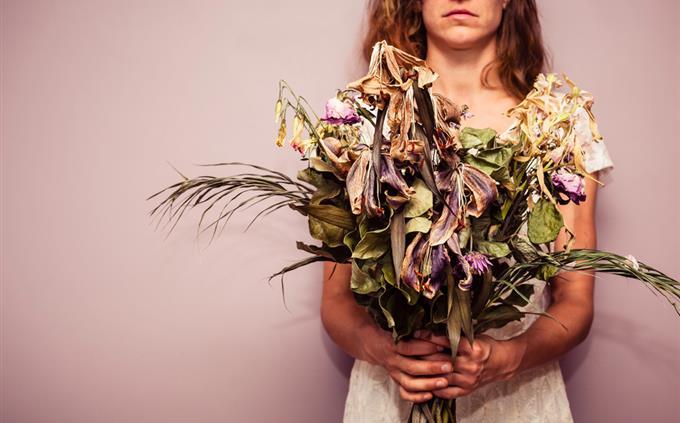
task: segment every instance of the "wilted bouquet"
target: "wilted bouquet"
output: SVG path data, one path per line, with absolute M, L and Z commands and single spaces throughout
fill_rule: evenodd
M 564 76 L 539 74 L 533 88 L 521 103 L 506 112 L 515 119 L 513 126 L 500 137 L 493 129 L 464 127 L 460 123 L 469 111 L 430 91 L 437 76 L 423 61 L 383 42 L 375 44 L 367 75 L 339 91 L 326 105 L 323 116 L 311 118 L 307 102 L 282 81 L 274 115 L 280 126 L 276 144 L 283 147 L 288 136 L 287 119 L 292 108 L 292 145 L 307 163 L 294 180 L 282 173 L 251 164 L 233 162 L 210 165 L 246 165 L 258 171 L 223 177 L 187 178 L 154 195 L 173 190 L 150 214 L 162 212 L 176 222 L 188 207 L 205 207 L 198 227 L 212 208 L 223 201 L 222 212 L 208 227 L 215 233 L 221 220 L 227 220 L 236 210 L 274 199 L 253 220 L 287 206 L 308 217 L 310 235 L 321 242 L 319 246 L 297 242 L 297 248 L 312 254 L 307 258 L 283 269 L 269 279 L 313 262 L 328 261 L 352 264 L 351 288 L 358 302 L 366 307 L 380 327 L 392 332 L 395 343 L 421 328 L 448 333 L 454 357 L 462 334 L 472 343 L 475 335 L 525 317 L 521 308 L 531 300 L 534 278 L 549 282 L 559 271 L 601 271 L 638 279 L 670 301 L 680 298 L 679 282 L 631 258 L 596 250 L 570 249 L 573 232 L 565 228 L 570 241 L 558 252 L 553 244 L 565 223 L 556 204 L 579 203 L 585 199 L 584 178 L 589 177 L 584 166 L 583 147 L 602 139 L 591 111 L 592 96 Z M 412 407 L 410 421 L 455 421 L 455 401 L 436 398 Z

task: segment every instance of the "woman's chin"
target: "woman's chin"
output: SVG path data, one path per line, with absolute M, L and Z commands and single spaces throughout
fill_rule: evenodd
M 485 38 L 484 35 L 473 29 L 464 27 L 456 27 L 449 30 L 440 38 L 443 45 L 450 49 L 459 50 L 468 49 L 476 46 L 483 42 Z

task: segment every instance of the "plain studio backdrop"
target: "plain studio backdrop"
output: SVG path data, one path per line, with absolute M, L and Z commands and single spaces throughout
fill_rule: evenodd
M 304 218 L 288 208 L 270 215 L 243 232 L 256 207 L 234 217 L 210 246 L 208 232 L 195 242 L 199 211 L 189 212 L 166 240 L 166 231 L 156 230 L 147 212 L 157 203 L 144 198 L 180 179 L 169 163 L 189 176 L 232 173 L 243 168 L 206 168 L 195 165 L 233 160 L 256 163 L 294 175 L 303 164 L 292 149 L 275 147 L 273 113 L 279 79 L 284 78 L 319 111 L 328 97 L 365 71 L 358 59 L 358 41 L 364 21 L 364 2 L 298 0 L 287 2 L 102 0 L 18 1 L 2 2 L 2 423 L 46 422 L 340 422 L 352 362 L 326 335 L 319 319 L 322 267 L 319 263 L 286 275 L 286 312 L 278 278 L 267 284 L 267 277 L 305 254 L 295 249 L 295 240 L 311 241 Z M 555 58 L 555 68 L 595 95 L 594 111 L 616 166 L 598 200 L 599 248 L 637 257 L 677 278 L 680 274 L 679 194 L 679 3 L 675 0 L 636 2 L 575 0 L 569 2 L 543 1 L 540 5 L 546 41 Z M 589 338 L 561 361 L 576 422 L 680 422 L 680 322 L 670 306 L 637 282 L 603 275 L 596 284 L 596 317 Z

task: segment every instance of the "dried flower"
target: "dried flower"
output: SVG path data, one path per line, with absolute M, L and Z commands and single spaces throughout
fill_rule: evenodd
M 578 204 L 586 199 L 584 179 L 580 175 L 574 174 L 563 168 L 561 168 L 552 174 L 551 179 L 553 185 L 557 191 L 566 195 L 570 200 L 576 204 Z
M 492 265 L 488 258 L 483 254 L 478 252 L 471 252 L 463 256 L 472 269 L 473 273 L 480 275 L 485 273 Z
M 279 129 L 276 140 L 276 145 L 281 148 L 284 144 L 285 138 L 287 133 L 286 128 L 286 121 L 285 116 L 281 121 Z
M 361 122 L 361 119 L 349 100 L 343 101 L 335 97 L 333 97 L 326 102 L 324 113 L 321 119 L 333 125 L 348 124 L 355 124 Z

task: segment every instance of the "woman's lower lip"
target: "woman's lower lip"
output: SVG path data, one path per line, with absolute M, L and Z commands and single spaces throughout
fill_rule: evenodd
M 473 17 L 473 15 L 466 13 L 453 13 L 446 16 L 446 17 L 465 18 L 469 18 Z

